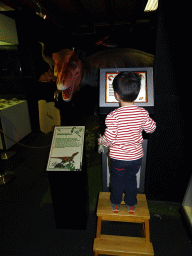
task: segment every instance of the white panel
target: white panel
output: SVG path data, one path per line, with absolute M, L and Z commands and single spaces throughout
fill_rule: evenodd
M 22 100 L 24 101 L 19 101 L 19 103 L 16 103 L 5 108 L 0 111 L 1 122 L 2 126 L 3 132 L 7 135 L 12 139 L 17 142 L 19 141 L 31 132 L 31 128 L 29 116 L 28 109 L 27 101 Z M 8 149 L 16 143 L 14 142 L 5 136 L 4 136 L 6 147 L 6 149 Z M 0 149 L 4 149 L 2 147 L 2 143 L 0 143 Z
M 0 41 L 2 41 L 10 43 L 14 45 L 18 44 L 18 38 L 17 33 L 15 20 L 11 18 L 4 15 L 0 14 Z
M 184 209 L 190 223 L 192 229 L 192 175 L 186 192 L 186 193 L 182 204 L 183 208 Z

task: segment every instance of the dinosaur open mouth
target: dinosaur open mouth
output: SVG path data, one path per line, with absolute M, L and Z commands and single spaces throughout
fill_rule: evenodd
M 62 91 L 62 94 L 63 100 L 68 101 L 70 101 L 72 96 L 73 88 L 75 86 L 72 85 L 70 86 L 65 90 Z

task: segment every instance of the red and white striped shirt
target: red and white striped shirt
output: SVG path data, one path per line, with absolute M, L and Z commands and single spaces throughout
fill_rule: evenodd
M 111 158 L 121 160 L 125 160 L 129 161 L 139 159 L 144 155 L 142 145 L 143 140 L 142 133 L 143 129 L 147 133 L 151 133 L 155 131 L 156 127 L 156 124 L 153 119 L 151 119 L 148 112 L 143 108 L 138 107 L 135 105 L 127 105 L 129 106 L 124 106 L 117 109 L 108 114 L 106 118 L 105 123 L 107 127 L 104 134 L 100 140 L 101 145 L 108 147 L 110 147 L 110 152 L 109 154 Z

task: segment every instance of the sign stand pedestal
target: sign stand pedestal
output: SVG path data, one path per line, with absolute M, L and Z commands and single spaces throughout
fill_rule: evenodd
M 89 209 L 88 188 L 87 173 L 86 168 L 84 149 L 84 140 L 85 126 L 58 126 L 60 127 L 55 127 L 52 142 L 47 169 L 49 180 L 53 204 L 54 213 L 56 225 L 57 229 L 86 229 Z

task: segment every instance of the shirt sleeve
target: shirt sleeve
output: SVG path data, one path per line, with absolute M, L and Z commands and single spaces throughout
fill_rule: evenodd
M 113 146 L 114 143 L 117 135 L 117 121 L 113 114 L 109 114 L 106 119 L 105 122 L 105 123 L 107 127 L 104 134 L 101 138 L 100 141 L 102 145 L 108 147 Z
M 153 133 L 155 131 L 156 127 L 156 122 L 150 117 L 148 112 L 146 110 L 146 118 L 144 120 L 143 128 L 146 133 Z

